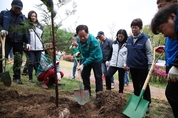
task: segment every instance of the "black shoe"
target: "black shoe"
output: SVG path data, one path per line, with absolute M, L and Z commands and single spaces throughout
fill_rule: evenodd
M 31 83 L 35 83 L 33 79 L 29 79 L 29 80 Z
M 150 112 L 150 108 L 148 107 L 146 111 L 146 114 L 149 114 Z
M 23 84 L 21 80 L 22 79 L 18 79 L 16 80 L 17 84 Z
M 94 104 L 97 105 L 98 104 L 99 96 L 97 94 L 96 97 L 94 101 Z

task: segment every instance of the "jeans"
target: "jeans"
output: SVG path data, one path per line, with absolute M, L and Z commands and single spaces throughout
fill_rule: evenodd
M 109 68 L 110 67 L 106 67 L 106 65 L 103 61 L 101 65 L 102 72 L 106 78 L 106 76 L 107 72 Z M 111 79 L 111 83 L 114 83 L 114 77 L 112 75 Z
M 127 84 L 128 86 L 129 82 L 129 72 L 127 71 L 125 71 L 124 80 L 124 84 Z
M 79 64 L 80 62 L 80 66 L 83 62 L 81 58 L 81 60 L 78 60 L 74 59 L 74 63 L 73 68 L 72 75 L 75 79 L 77 65 L 79 63 L 76 61 L 80 61 Z

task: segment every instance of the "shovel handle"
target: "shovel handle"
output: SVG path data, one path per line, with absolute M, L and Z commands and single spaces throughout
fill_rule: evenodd
M 5 44 L 6 36 L 1 34 L 0 39 L 1 37 L 1 41 L 2 55 L 2 61 L 3 73 L 5 70 Z
M 153 53 L 153 59 L 151 67 L 149 71 L 146 79 L 142 88 L 144 90 L 145 90 L 149 82 L 151 76 L 156 63 L 158 59 L 164 52 L 163 50 L 160 55 L 156 60 L 155 58 L 155 54 L 157 47 L 155 47 Z

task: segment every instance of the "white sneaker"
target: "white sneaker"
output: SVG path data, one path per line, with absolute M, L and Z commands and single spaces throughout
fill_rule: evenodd
M 114 89 L 114 83 L 111 83 L 111 89 Z

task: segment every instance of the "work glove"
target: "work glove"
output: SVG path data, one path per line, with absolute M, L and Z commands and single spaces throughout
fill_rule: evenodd
M 106 61 L 105 63 L 107 68 L 109 65 L 109 61 Z
M 72 49 L 72 45 L 68 48 L 71 49 Z
M 61 80 L 61 76 L 60 72 L 57 72 L 57 80 L 60 81 Z
M 2 30 L 0 31 L 1 35 L 1 36 L 5 36 L 8 35 L 8 31 L 4 30 Z
M 26 44 L 26 50 L 29 51 L 30 51 L 30 44 Z
M 178 68 L 174 66 L 172 66 L 168 73 L 168 80 L 174 82 L 178 82 Z
M 165 46 L 159 46 L 157 47 L 156 47 L 155 51 L 159 53 L 165 52 L 164 51 Z
M 80 52 L 78 52 L 73 55 L 74 58 L 79 56 L 80 54 Z
M 78 70 L 82 71 L 84 67 L 84 65 L 82 63 L 78 68 L 77 66 L 77 70 Z

